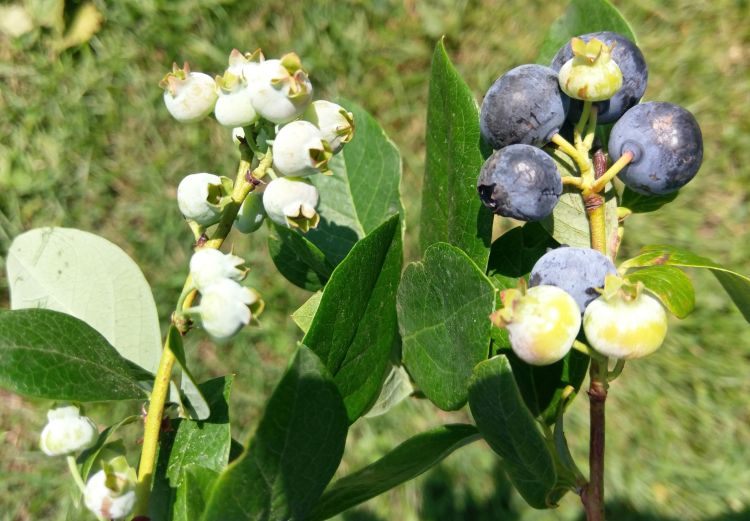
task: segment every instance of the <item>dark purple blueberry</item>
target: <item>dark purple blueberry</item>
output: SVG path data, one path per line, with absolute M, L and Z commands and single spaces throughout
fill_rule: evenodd
M 480 122 L 481 134 L 484 140 L 495 150 L 514 144 L 524 144 L 536 146 L 544 146 L 564 123 L 569 102 L 569 98 L 560 90 L 556 72 L 542 65 L 528 64 L 514 68 L 497 79 L 487 92 L 481 108 Z
M 702 161 L 703 149 L 701 130 L 694 116 L 687 110 L 677 105 L 664 102 L 648 102 L 636 106 L 629 110 L 612 128 L 608 148 L 612 161 L 619 159 L 625 151 L 634 153 L 634 159 L 617 175 L 632 190 L 645 195 L 663 195 L 676 191 L 690 181 L 697 173 Z
M 483 204 L 496 214 L 525 221 L 538 221 L 549 215 L 557 203 L 562 192 L 562 181 L 556 165 L 548 155 L 539 149 L 529 145 L 515 144 L 494 152 L 485 162 L 478 178 L 477 188 Z
M 646 89 L 648 76 L 648 71 L 643 54 L 635 44 L 625 37 L 617 33 L 605 31 L 585 34 L 578 37 L 587 42 L 595 38 L 610 46 L 614 44 L 612 51 L 612 58 L 619 66 L 623 76 L 623 83 L 621 89 L 609 100 L 594 103 L 597 108 L 597 123 L 611 123 L 616 121 L 629 109 L 637 104 L 642 97 Z M 558 51 L 551 64 L 553 70 L 558 71 L 573 55 L 570 42 Z M 579 100 L 572 100 L 567 118 L 576 123 L 582 112 L 583 102 Z
M 529 282 L 530 286 L 551 285 L 562 289 L 571 295 L 580 307 L 582 313 L 591 301 L 600 296 L 596 289 L 604 286 L 606 274 L 617 274 L 616 268 L 610 259 L 596 250 L 588 248 L 561 247 L 549 251 L 538 260 L 531 270 Z

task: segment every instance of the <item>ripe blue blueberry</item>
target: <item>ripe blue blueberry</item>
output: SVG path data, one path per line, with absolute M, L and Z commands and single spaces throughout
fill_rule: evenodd
M 611 99 L 595 103 L 597 107 L 597 122 L 602 123 L 612 123 L 621 117 L 627 110 L 636 105 L 643 95 L 647 86 L 648 71 L 643 54 L 637 46 L 625 37 L 617 33 L 605 31 L 581 35 L 579 38 L 587 42 L 595 38 L 610 46 L 614 45 L 612 52 L 612 59 L 618 64 L 623 76 L 622 87 Z M 558 51 L 551 64 L 552 70 L 559 71 L 566 62 L 573 58 L 573 53 L 569 42 Z M 583 102 L 572 100 L 568 115 L 569 119 L 576 121 L 580 118 Z
M 480 123 L 481 134 L 484 140 L 496 150 L 512 144 L 524 144 L 536 146 L 544 146 L 563 124 L 570 99 L 560 90 L 556 72 L 545 66 L 529 64 L 514 68 L 496 80 L 487 92 L 481 108 Z
M 618 174 L 620 178 L 630 189 L 645 195 L 662 195 L 676 191 L 692 179 L 696 174 L 702 162 L 703 150 L 701 130 L 694 116 L 687 110 L 677 105 L 664 102 L 648 102 L 636 106 L 629 110 L 612 128 L 608 148 L 611 157 L 614 162 L 628 151 L 634 154 L 633 160 Z
M 532 269 L 529 281 L 529 286 L 550 285 L 563 289 L 573 297 L 583 313 L 588 304 L 601 295 L 595 289 L 604 287 L 606 274 L 616 274 L 617 270 L 610 259 L 596 250 L 588 248 L 561 247 L 549 251 L 538 260 Z
M 526 221 L 536 221 L 542 219 L 551 213 L 557 203 L 562 192 L 562 184 L 561 177 L 553 160 L 541 150 L 532 146 L 523 144 L 514 144 L 494 152 L 483 165 L 478 180 L 477 187 L 482 203 L 496 214 Z

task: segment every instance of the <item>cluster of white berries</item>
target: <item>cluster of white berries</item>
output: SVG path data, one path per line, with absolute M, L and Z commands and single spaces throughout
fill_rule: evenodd
M 194 287 L 200 292 L 201 298 L 199 305 L 188 310 L 188 314 L 199 316 L 204 329 L 216 340 L 225 340 L 230 338 L 262 311 L 264 304 L 257 291 L 241 285 L 239 281 L 245 277 L 247 270 L 239 268 L 245 263 L 241 257 L 231 254 L 225 254 L 215 249 L 205 248 L 194 253 L 190 261 L 190 273 Z
M 252 138 L 245 133 L 269 123 L 276 135 L 267 140 L 272 157 L 272 180 L 245 199 L 234 226 L 245 234 L 258 229 L 266 216 L 279 225 L 306 231 L 317 226 L 319 219 L 316 209 L 319 198 L 318 190 L 303 178 L 318 173 L 330 174 L 328 162 L 354 135 L 353 115 L 337 104 L 324 100 L 312 101 L 312 86 L 298 56 L 292 52 L 278 59 L 265 59 L 260 51 L 244 54 L 234 49 L 230 55 L 226 71 L 215 79 L 203 73 L 191 72 L 187 64 L 182 69 L 176 66 L 162 81 L 166 107 L 177 121 L 190 122 L 201 120 L 212 112 L 219 123 L 233 129 L 232 136 L 237 143 Z M 230 179 L 207 173 L 196 173 L 184 178 L 178 188 L 178 204 L 185 217 L 201 226 L 209 226 L 221 220 L 222 210 L 231 193 L 232 183 Z
M 114 520 L 126 518 L 132 513 L 135 503 L 136 473 L 123 456 L 117 456 L 107 461 L 102 461 L 102 469 L 89 478 L 82 491 L 85 505 L 91 511 L 98 516 Z M 98 430 L 95 423 L 90 418 L 81 415 L 78 406 L 68 405 L 51 409 L 48 413 L 48 422 L 43 429 L 40 438 L 40 447 L 44 453 L 50 456 L 59 456 L 64 455 L 69 457 L 93 446 L 98 438 Z

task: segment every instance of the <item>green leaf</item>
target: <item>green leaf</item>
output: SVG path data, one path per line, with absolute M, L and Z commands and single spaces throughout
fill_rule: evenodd
M 205 421 L 197 421 L 186 419 L 180 420 L 170 453 L 166 471 L 166 475 L 172 487 L 179 487 L 185 475 L 185 468 L 191 464 L 196 464 L 213 471 L 217 473 L 222 471 L 228 464 L 231 441 L 231 436 L 228 409 L 228 401 L 233 378 L 229 376 L 214 379 L 200 384 L 199 389 L 206 397 L 210 406 L 211 415 Z
M 651 245 L 643 247 L 639 255 L 622 263 L 620 268 L 626 268 L 667 265 L 710 269 L 748 322 L 750 322 L 750 278 L 728 269 L 705 257 L 700 256 L 688 251 L 680 249 L 667 245 Z
M 519 278 L 528 274 L 538 259 L 547 252 L 547 248 L 554 248 L 559 245 L 540 224 L 535 222 L 531 222 L 522 226 L 516 227 L 506 232 L 492 243 L 491 251 L 488 264 L 488 276 L 501 275 L 506 277 Z
M 398 292 L 398 311 L 399 325 L 403 341 L 403 361 L 417 385 L 434 404 L 445 410 L 455 410 L 463 406 L 467 399 L 469 381 L 474 366 L 488 356 L 491 323 L 488 317 L 494 308 L 495 294 L 492 284 L 463 251 L 446 243 L 438 243 L 428 247 L 421 262 L 411 263 L 404 272 Z
M 549 29 L 542 45 L 537 59 L 537 63 L 548 65 L 559 49 L 563 46 L 573 37 L 588 33 L 602 31 L 611 31 L 619 33 L 634 42 L 636 41 L 635 35 L 631 27 L 615 7 L 607 0 L 572 0 L 568 6 L 563 16 L 556 21 Z
M 17 236 L 8 251 L 7 267 L 12 309 L 43 308 L 62 312 L 82 320 L 101 333 L 124 357 L 152 373 L 156 373 L 161 353 L 161 337 L 157 311 L 150 288 L 140 269 L 130 257 L 116 245 L 96 235 L 79 230 L 66 228 L 38 228 Z
M 343 452 L 348 426 L 348 418 L 339 392 L 321 360 L 308 347 L 302 346 L 269 401 L 264 415 L 245 453 L 227 467 L 214 484 L 202 521 L 249 520 L 278 521 L 292 519 L 304 519 L 316 503 L 339 464 Z
M 426 141 L 426 167 L 422 193 L 420 244 L 423 252 L 431 245 L 438 242 L 446 242 L 462 249 L 483 271 L 488 260 L 493 215 L 484 206 L 478 196 L 476 185 L 478 176 L 484 160 L 480 145 L 479 111 L 472 93 L 451 62 L 441 39 L 437 44 L 433 55 L 428 102 Z
M 695 304 L 695 292 L 691 281 L 683 271 L 673 266 L 651 266 L 627 274 L 626 278 L 632 282 L 641 281 L 648 290 L 655 295 L 670 312 L 679 318 L 684 318 L 693 311 Z
M 175 500 L 171 520 L 174 521 L 194 521 L 199 519 L 205 508 L 209 493 L 213 484 L 216 480 L 219 474 L 217 472 L 198 465 L 190 464 L 183 468 L 184 479 L 181 482 L 176 491 Z
M 311 513 L 307 521 L 322 521 L 387 491 L 418 476 L 432 467 L 456 450 L 480 438 L 475 427 L 470 425 L 457 424 L 442 426 L 409 439 L 377 461 L 350 475 L 343 477 L 329 486 Z
M 332 375 L 343 397 L 351 422 L 357 419 L 377 398 L 385 376 L 392 347 L 398 336 L 395 302 L 402 263 L 402 248 L 398 213 L 356 244 L 343 262 L 336 268 L 324 290 L 318 309 L 303 342 L 321 358 Z
M 522 361 L 510 350 L 505 350 L 501 353 L 508 357 L 516 383 L 527 407 L 534 416 L 548 425 L 553 425 L 558 417 L 571 402 L 580 389 L 588 370 L 589 362 L 589 357 L 576 350 L 571 350 L 561 361 L 545 366 L 533 366 Z M 567 389 L 570 386 L 575 390 L 571 395 Z
M 301 306 L 295 311 L 291 316 L 296 325 L 305 333 L 309 330 L 322 298 L 322 291 L 317 291 Z
M 666 204 L 671 203 L 679 194 L 679 190 L 669 194 L 660 196 L 654 195 L 648 196 L 633 191 L 625 187 L 622 193 L 620 201 L 620 206 L 627 208 L 634 213 L 644 213 L 653 212 L 659 209 Z
M 168 329 L 166 348 L 172 352 L 183 374 L 181 386 L 187 400 L 186 406 L 191 418 L 198 420 L 204 420 L 209 417 L 210 412 L 210 408 L 206 399 L 203 395 L 197 382 L 188 368 L 183 345 L 182 338 L 178 330 L 172 325 Z
M 590 226 L 583 200 L 580 191 L 574 187 L 566 186 L 562 195 L 552 214 L 540 222 L 542 225 L 553 238 L 560 244 L 582 248 L 591 248 Z M 610 183 L 605 192 L 605 212 L 606 240 L 608 248 L 618 240 L 617 200 L 615 191 Z M 554 157 L 553 158 L 559 165 L 559 160 Z
M 269 226 L 273 233 L 269 234 L 268 239 L 269 253 L 276 267 L 285 278 L 297 286 L 310 291 L 316 291 L 323 287 L 329 278 L 333 269 L 326 259 L 324 253 L 304 236 L 293 230 L 278 225 L 269 221 Z
M 490 446 L 503 460 L 503 467 L 506 471 L 510 480 L 529 505 L 535 508 L 549 508 L 548 495 L 555 486 L 557 478 L 554 461 L 546 441 L 542 435 L 536 422 L 524 403 L 515 382 L 509 361 L 503 356 L 497 356 L 476 366 L 472 379 L 469 394 L 469 402 L 472 414 L 480 432 Z
M 77 459 L 81 476 L 85 482 L 91 471 L 99 459 L 104 448 L 109 445 L 110 440 L 119 428 L 123 426 L 134 422 L 140 419 L 140 416 L 129 416 L 107 428 L 100 433 L 95 444 L 81 453 Z
M 0 385 L 21 395 L 58 400 L 84 402 L 143 399 L 146 395 L 131 372 L 130 366 L 107 341 L 101 334 L 83 321 L 60 312 L 43 309 L 28 309 L 12 311 L 0 311 Z
M 414 392 L 409 376 L 403 366 L 399 366 L 393 365 L 383 384 L 380 394 L 374 404 L 368 410 L 364 417 L 370 418 L 382 415 L 386 413 Z

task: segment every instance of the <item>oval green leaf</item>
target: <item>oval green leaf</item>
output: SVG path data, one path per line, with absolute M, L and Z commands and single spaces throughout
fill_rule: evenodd
M 19 235 L 13 242 L 8 253 L 7 267 L 12 309 L 43 308 L 62 312 L 79 318 L 101 333 L 124 357 L 152 373 L 156 373 L 161 353 L 161 336 L 156 306 L 149 286 L 139 267 L 124 251 L 114 244 L 96 235 L 76 229 L 60 228 L 38 228 Z
M 322 359 L 338 386 L 352 422 L 364 413 L 377 397 L 386 374 L 390 353 L 398 334 L 396 314 L 396 295 L 402 263 L 402 251 L 399 218 L 396 214 L 356 244 L 343 262 L 337 266 L 324 290 L 314 318 L 302 342 L 311 349 Z
M 349 422 L 343 402 L 336 386 L 321 360 L 308 347 L 302 346 L 268 402 L 266 410 L 254 436 L 249 440 L 247 450 L 224 470 L 213 486 L 202 521 L 248 520 L 283 521 L 291 519 L 305 519 L 335 472 L 342 456 Z
M 445 410 L 456 410 L 463 406 L 467 400 L 469 380 L 474 366 L 488 357 L 491 323 L 488 317 L 494 308 L 495 291 L 490 281 L 469 257 L 460 249 L 445 243 L 438 243 L 427 248 L 423 260 L 409 265 L 403 275 L 398 291 L 398 316 L 403 345 L 403 362 L 417 385 L 434 404 Z
M 418 476 L 432 467 L 456 450 L 480 438 L 475 427 L 470 425 L 457 424 L 442 426 L 409 439 L 377 461 L 348 476 L 343 477 L 329 486 L 311 513 L 308 521 L 322 521 L 383 493 Z
M 530 506 L 541 509 L 551 507 L 548 503 L 548 496 L 556 486 L 557 477 L 554 460 L 546 441 L 540 431 L 537 423 L 525 404 L 516 385 L 509 361 L 503 356 L 497 356 L 477 365 L 474 371 L 469 392 L 469 402 L 472 414 L 480 432 L 490 446 L 503 460 L 503 467 L 512 483 Z
M 90 402 L 142 399 L 147 395 L 140 386 L 129 365 L 98 331 L 79 319 L 60 312 L 44 309 L 29 309 L 10 311 L 0 311 L 0 385 L 22 395 L 63 401 Z
M 480 144 L 479 111 L 473 94 L 451 62 L 446 52 L 442 39 L 436 46 L 433 56 L 429 89 L 426 140 L 426 166 L 422 192 L 420 243 L 423 252 L 431 245 L 438 242 L 446 242 L 463 250 L 483 271 L 486 267 L 491 239 L 492 214 L 481 202 L 476 189 L 477 179 L 484 160 Z
M 278 271 L 288 280 L 297 286 L 310 291 L 317 291 L 323 287 L 331 275 L 333 268 L 327 261 L 324 253 L 306 237 L 295 231 L 276 224 L 269 221 L 269 226 L 272 231 L 269 235 L 267 240 L 269 253 Z
M 679 318 L 684 318 L 692 312 L 695 306 L 695 292 L 691 281 L 683 271 L 673 266 L 651 266 L 627 274 L 626 278 L 632 282 L 642 282 L 648 291 L 654 294 L 670 312 Z
M 650 245 L 643 247 L 639 255 L 622 263 L 619 269 L 626 269 L 635 267 L 656 266 L 678 266 L 710 269 L 717 279 L 743 315 L 746 321 L 750 322 L 750 278 L 728 269 L 707 258 L 694 253 L 667 245 Z

